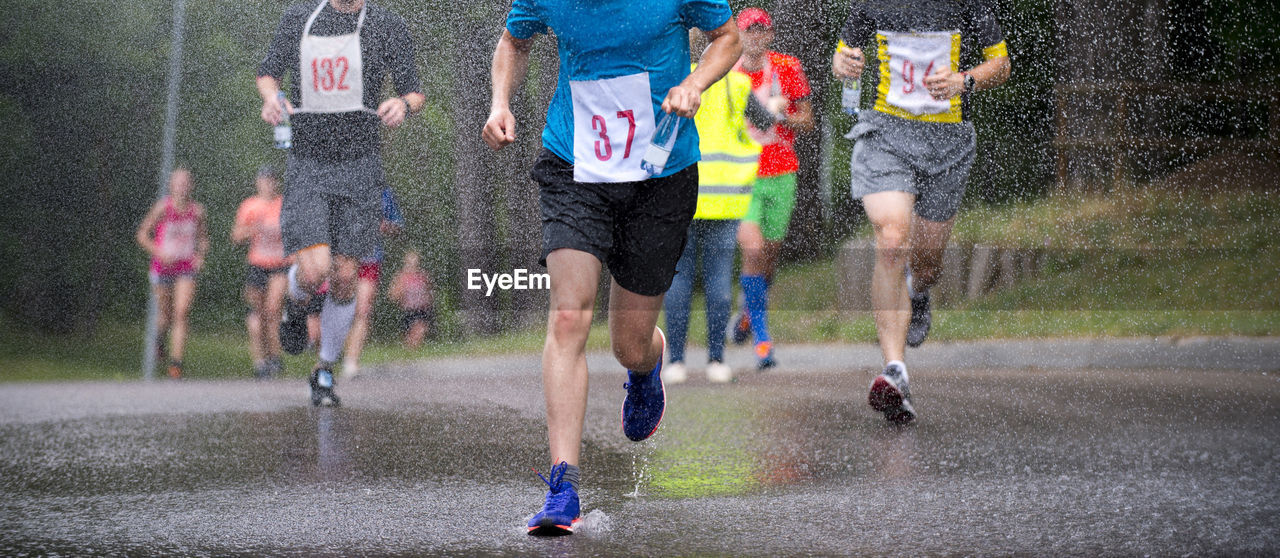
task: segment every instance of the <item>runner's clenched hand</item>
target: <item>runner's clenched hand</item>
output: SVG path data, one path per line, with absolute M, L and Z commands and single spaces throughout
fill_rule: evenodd
M 663 111 L 687 118 L 693 118 L 699 109 L 701 100 L 701 93 L 692 86 L 681 84 L 670 89 L 661 106 Z
M 924 84 L 929 91 L 932 97 L 937 100 L 946 100 L 962 93 L 964 88 L 964 77 L 962 73 L 953 72 L 948 68 L 944 67 L 930 75 L 925 77 Z
M 294 108 L 287 98 L 284 102 L 285 108 L 283 110 L 278 99 L 273 95 L 268 99 L 264 99 L 263 106 L 261 112 L 261 117 L 264 121 L 273 126 L 277 125 L 282 121 L 285 109 L 291 116 L 295 112 Z
M 408 109 L 408 101 L 401 97 L 394 97 L 383 101 L 376 112 L 384 124 L 390 128 L 395 128 L 404 122 Z
M 494 108 L 491 113 L 482 131 L 482 137 L 488 146 L 494 150 L 498 150 L 515 141 L 515 118 L 509 109 Z
M 862 50 L 862 48 L 838 48 L 834 54 L 832 70 L 834 75 L 841 78 L 851 78 L 856 79 L 860 78 L 865 66 Z

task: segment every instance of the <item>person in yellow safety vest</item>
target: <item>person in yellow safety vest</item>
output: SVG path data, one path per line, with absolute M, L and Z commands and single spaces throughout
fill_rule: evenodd
M 773 117 L 751 92 L 751 78 L 740 72 L 732 72 L 703 92 L 695 123 L 700 137 L 699 188 L 697 211 L 690 226 L 684 250 L 677 264 L 677 273 L 664 301 L 667 324 L 669 363 L 663 374 L 667 383 L 678 383 L 687 379 L 688 373 L 684 361 L 695 268 L 701 251 L 703 284 L 706 292 L 708 363 L 706 374 L 711 382 L 730 382 L 733 378 L 732 369 L 724 363 L 725 332 L 731 309 L 734 252 L 739 221 L 747 212 L 750 203 L 752 186 L 756 178 L 761 147 L 747 133 L 747 120 L 759 125 L 772 121 Z

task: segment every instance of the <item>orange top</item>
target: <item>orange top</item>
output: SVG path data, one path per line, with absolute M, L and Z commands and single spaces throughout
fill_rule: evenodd
M 243 201 L 236 215 L 236 224 L 251 227 L 254 232 L 250 242 L 247 260 L 252 265 L 269 269 L 279 268 L 285 266 L 285 259 L 280 222 L 282 203 L 282 196 L 277 196 L 269 201 L 258 196 L 253 196 Z

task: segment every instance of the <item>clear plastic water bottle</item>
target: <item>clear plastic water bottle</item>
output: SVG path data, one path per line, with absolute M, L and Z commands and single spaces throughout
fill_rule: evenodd
M 285 92 L 281 91 L 277 93 L 277 98 L 282 110 L 282 117 L 280 122 L 274 126 L 273 134 L 275 147 L 279 149 L 290 149 L 292 146 L 292 129 L 287 107 L 286 97 Z
M 854 117 L 858 116 L 860 108 L 861 87 L 861 80 L 857 78 L 843 78 L 842 83 L 841 102 L 842 110 L 847 114 Z
M 674 114 L 663 112 L 658 120 L 653 138 L 642 159 L 641 166 L 650 176 L 654 176 L 662 172 L 676 141 L 682 118 Z

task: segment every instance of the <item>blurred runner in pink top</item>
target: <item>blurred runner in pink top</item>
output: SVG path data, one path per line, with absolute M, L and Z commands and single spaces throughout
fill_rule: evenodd
M 207 236 L 204 207 L 190 198 L 193 185 L 190 169 L 178 167 L 171 173 L 168 187 L 169 195 L 154 204 L 141 223 L 136 234 L 137 243 L 152 257 L 150 278 L 159 308 L 158 330 L 161 340 L 157 345 L 164 352 L 163 333 L 169 330 L 168 357 L 170 361 L 167 373 L 173 378 L 181 378 L 183 371 L 182 359 L 188 328 L 188 315 L 195 290 L 195 276 L 202 266 L 209 246 Z

